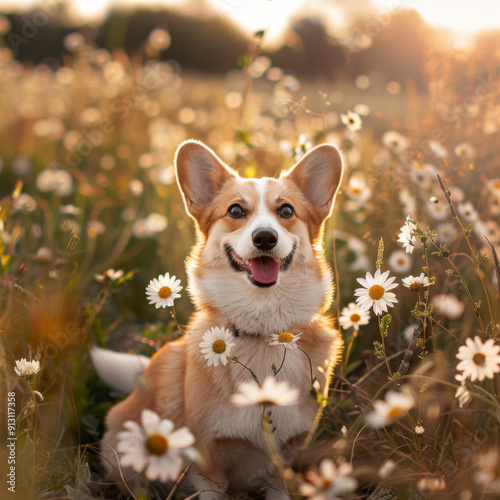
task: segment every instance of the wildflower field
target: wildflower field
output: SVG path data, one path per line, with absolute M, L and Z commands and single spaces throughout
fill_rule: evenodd
M 276 65 L 262 50 L 265 31 L 248 38 L 248 50 L 225 75 L 185 71 L 181 62 L 168 59 L 168 49 L 176 40 L 161 26 L 147 34 L 137 53 L 100 48 L 83 28 L 64 37 L 64 53 L 57 65 L 18 61 L 8 39 L 8 19 L 0 15 L 0 359 L 0 462 L 2 498 L 45 499 L 128 498 L 108 481 L 98 460 L 105 413 L 124 396 L 110 389 L 98 378 L 88 353 L 92 345 L 151 357 L 162 345 L 179 337 L 194 310 L 188 294 L 184 261 L 194 243 L 194 225 L 184 209 L 173 171 L 174 152 L 184 139 L 200 139 L 244 177 L 274 176 L 293 165 L 311 148 L 325 142 L 339 147 L 346 167 L 332 217 L 326 222 L 325 245 L 336 290 L 331 310 L 344 339 L 344 351 L 328 391 L 310 391 L 318 403 L 318 418 L 293 466 L 280 472 L 291 498 L 416 499 L 445 498 L 465 500 L 500 498 L 500 261 L 500 141 L 500 55 L 495 38 L 480 38 L 459 49 L 434 38 L 422 42 L 426 56 L 421 72 L 423 85 L 352 71 L 351 63 L 362 49 L 355 45 L 345 52 L 345 63 L 336 78 L 302 76 Z M 194 446 L 180 470 L 198 455 L 188 430 L 178 433 L 179 448 Z M 145 488 L 129 492 L 131 498 L 168 498 Z M 154 294 L 168 284 L 175 294 L 162 304 Z M 274 342 L 301 344 L 301 339 L 275 336 Z M 15 466 L 15 494 L 7 481 Z M 168 273 L 173 281 L 149 282 Z M 204 348 L 213 344 L 215 337 L 207 335 Z

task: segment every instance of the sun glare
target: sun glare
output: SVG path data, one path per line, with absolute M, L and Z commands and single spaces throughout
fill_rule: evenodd
M 142 2 L 137 0 L 69 0 L 70 11 L 76 17 L 98 22 L 111 7 L 119 6 L 147 5 L 157 7 L 172 5 L 185 6 L 193 13 L 210 12 L 218 14 L 222 18 L 233 20 L 236 24 L 249 33 L 266 30 L 266 42 L 272 44 L 279 41 L 283 32 L 290 22 L 291 17 L 296 13 L 307 15 L 321 15 L 329 28 L 340 29 L 339 24 L 344 24 L 342 12 L 355 11 L 366 13 L 370 11 L 370 4 L 380 11 L 395 12 L 402 8 L 412 8 L 418 11 L 427 22 L 454 32 L 466 35 L 487 29 L 500 27 L 500 20 L 497 14 L 498 8 L 496 3 L 488 0 L 476 0 L 473 4 L 466 0 L 399 0 L 364 0 L 344 4 L 323 0 L 314 1 L 308 0 L 155 0 Z M 0 8 L 4 10 L 13 9 L 17 10 L 36 5 L 38 0 L 0 0 Z
M 412 8 L 418 11 L 421 15 L 428 23 L 461 33 L 471 34 L 482 30 L 500 27 L 500 19 L 498 16 L 498 3 L 487 0 L 476 0 L 474 3 L 467 0 L 440 0 L 437 2 L 434 0 L 396 0 L 391 2 L 387 0 L 374 0 L 375 6 L 381 10 L 395 10 L 393 6 Z

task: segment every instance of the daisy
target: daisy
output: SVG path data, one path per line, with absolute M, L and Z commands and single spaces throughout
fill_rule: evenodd
M 416 224 L 412 220 L 409 214 L 406 219 L 405 223 L 400 229 L 399 237 L 397 241 L 401 243 L 406 252 L 411 254 L 414 248 L 416 240 L 415 231 L 417 228 Z
M 234 338 L 232 332 L 224 328 L 212 327 L 211 329 L 206 331 L 202 338 L 203 342 L 200 343 L 201 351 L 207 361 L 207 366 L 218 366 L 220 362 L 223 366 L 227 365 L 230 355 L 232 347 L 235 345 L 232 341 Z
M 374 411 L 370 413 L 365 417 L 368 424 L 375 428 L 380 428 L 392 424 L 395 420 L 405 416 L 410 409 L 414 406 L 415 402 L 412 396 L 390 390 L 386 395 L 385 400 L 376 400 L 373 404 Z
M 411 275 L 403 279 L 402 280 L 403 285 L 411 291 L 419 291 L 423 287 L 427 287 L 431 284 L 427 276 L 423 272 L 419 277 L 415 277 Z
M 408 148 L 409 144 L 409 140 L 405 137 L 399 133 L 395 131 L 387 131 L 382 137 L 382 142 L 384 146 L 397 155 L 402 153 Z
M 460 347 L 456 356 L 460 361 L 457 366 L 458 371 L 463 372 L 463 376 L 468 378 L 473 382 L 477 380 L 481 381 L 486 378 L 493 379 L 495 373 L 500 372 L 500 346 L 494 344 L 494 339 L 489 339 L 483 344 L 480 338 L 476 336 L 473 341 L 470 337 L 466 339 L 466 345 Z
M 177 479 L 182 470 L 184 459 L 192 459 L 194 449 L 190 448 L 194 443 L 195 439 L 192 433 L 185 426 L 174 431 L 174 423 L 169 420 L 163 420 L 153 411 L 146 409 L 141 413 L 141 425 L 133 421 L 124 422 L 125 431 L 118 433 L 117 451 L 121 454 L 120 459 L 120 465 L 124 467 L 130 467 L 135 471 L 139 473 L 145 470 L 146 477 L 151 481 L 159 480 L 163 482 Z
M 387 261 L 390 268 L 394 271 L 400 273 L 405 273 L 409 271 L 411 267 L 412 263 L 411 257 L 403 250 L 394 250 L 390 255 Z
M 103 272 L 103 274 L 94 274 L 94 279 L 100 283 L 104 282 L 107 278 L 111 281 L 115 281 L 122 277 L 124 273 L 123 270 L 119 270 L 115 271 L 112 267 Z
M 31 379 L 40 369 L 40 361 L 27 361 L 24 357 L 20 360 L 16 360 L 16 365 L 14 369 L 17 375 L 27 379 Z
M 475 149 L 470 143 L 464 142 L 461 143 L 456 145 L 454 149 L 455 154 L 459 157 L 470 160 L 474 158 L 475 154 Z
M 380 274 L 380 269 L 376 270 L 374 277 L 368 271 L 365 278 L 357 278 L 357 281 L 365 288 L 360 288 L 356 289 L 354 295 L 358 297 L 356 300 L 357 305 L 362 309 L 367 311 L 372 307 L 375 314 L 380 315 L 387 310 L 388 306 L 393 307 L 393 304 L 398 302 L 394 293 L 388 291 L 398 286 L 398 284 L 393 284 L 395 277 L 388 278 L 389 271 Z
M 372 193 L 370 188 L 367 184 L 365 179 L 359 175 L 357 176 L 352 176 L 349 180 L 348 186 L 346 188 L 346 192 L 350 198 L 356 200 L 360 202 L 366 202 L 370 198 Z
M 359 331 L 359 326 L 368 324 L 370 317 L 369 313 L 359 307 L 353 302 L 352 302 L 348 304 L 348 306 L 343 308 L 339 319 L 339 323 L 343 328 L 347 330 L 348 328 L 353 327 L 355 331 Z
M 299 486 L 299 490 L 300 494 L 310 498 L 312 500 L 327 500 L 339 498 L 339 494 L 343 497 L 348 494 L 353 492 L 357 489 L 358 483 L 356 479 L 350 477 L 353 471 L 353 467 L 351 463 L 343 462 L 337 465 L 330 459 L 324 459 L 320 464 L 318 470 L 310 470 L 305 475 L 307 482 Z
M 362 120 L 358 114 L 349 110 L 346 114 L 340 114 L 341 122 L 346 126 L 348 130 L 352 131 L 356 131 L 361 129 L 362 125 Z
M 448 150 L 438 141 L 434 140 L 430 140 L 429 142 L 428 140 L 428 146 L 432 153 L 439 159 L 444 159 L 448 157 Z
M 168 272 L 163 276 L 161 275 L 156 279 L 151 280 L 149 284 L 146 288 L 146 294 L 150 304 L 155 304 L 156 308 L 169 306 L 169 307 L 173 306 L 175 299 L 180 297 L 179 292 L 183 287 L 179 285 L 181 281 L 176 279 L 176 275 L 171 277 Z
M 455 295 L 449 294 L 441 294 L 436 296 L 432 299 L 432 303 L 436 309 L 439 313 L 445 316 L 449 319 L 454 320 L 459 319 L 462 315 L 465 309 L 465 305 Z
M 286 406 L 298 404 L 299 394 L 299 390 L 295 388 L 291 388 L 286 381 L 278 382 L 272 376 L 268 376 L 264 381 L 261 387 L 254 380 L 241 382 L 238 388 L 238 392 L 232 395 L 230 401 L 235 405 L 240 407 L 251 406 L 260 404 L 280 406 Z
M 304 332 L 294 335 L 289 332 L 283 332 L 279 334 L 271 334 L 271 342 L 268 342 L 270 346 L 278 345 L 282 345 L 286 348 L 288 346 L 295 348 L 297 348 L 297 341 L 300 340 L 300 336 Z

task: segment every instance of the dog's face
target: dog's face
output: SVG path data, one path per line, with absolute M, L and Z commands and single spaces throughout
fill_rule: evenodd
M 283 331 L 308 323 L 313 316 L 329 305 L 332 295 L 330 271 L 324 260 L 321 240 L 324 220 L 330 215 L 342 172 L 342 162 L 340 154 L 334 146 L 322 145 L 309 152 L 298 164 L 279 178 L 245 179 L 223 164 L 209 148 L 196 141 L 187 141 L 179 147 L 176 157 L 177 178 L 188 212 L 197 222 L 198 242 L 191 255 L 188 266 L 190 281 L 189 289 L 198 308 L 210 308 L 228 321 L 225 326 L 254 334 L 266 335 Z

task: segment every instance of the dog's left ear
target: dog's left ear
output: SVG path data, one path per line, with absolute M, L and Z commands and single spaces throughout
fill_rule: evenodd
M 285 174 L 286 178 L 293 180 L 298 186 L 312 205 L 319 217 L 323 220 L 330 216 L 332 211 L 334 198 L 341 180 L 343 167 L 342 157 L 338 149 L 332 145 L 324 144 L 316 147 L 310 151 L 289 171 Z

